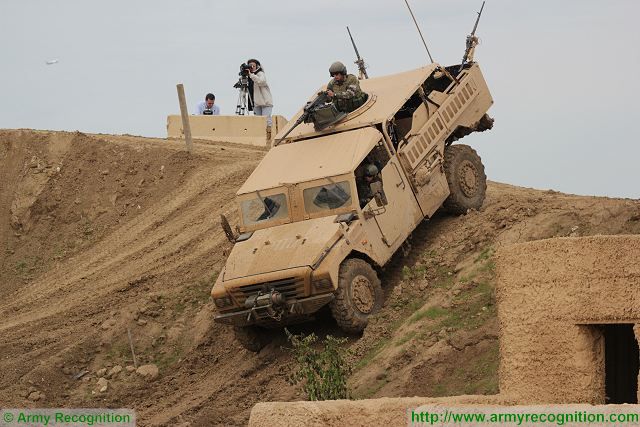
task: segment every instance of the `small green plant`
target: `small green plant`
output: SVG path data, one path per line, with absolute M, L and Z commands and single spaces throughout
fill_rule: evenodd
M 89 219 L 85 218 L 84 217 L 80 226 L 80 232 L 83 238 L 87 240 L 90 240 L 93 236 L 94 229 Z
M 20 261 L 16 263 L 15 270 L 17 274 L 22 275 L 26 273 L 27 271 L 27 263 L 24 261 Z
M 476 263 L 482 261 L 486 260 L 492 257 L 494 250 L 492 247 L 486 247 L 478 256 L 475 260 Z
M 412 272 L 411 270 L 407 265 L 403 266 L 402 271 L 403 280 L 407 280 L 411 278 L 412 276 Z
M 425 279 L 427 275 L 428 269 L 427 265 L 416 265 L 412 267 L 403 266 L 402 272 L 403 276 L 403 280 L 408 280 Z
M 301 382 L 308 399 L 312 401 L 325 400 L 348 399 L 347 379 L 351 372 L 351 368 L 346 361 L 350 351 L 342 346 L 347 342 L 346 338 L 336 338 L 328 335 L 323 341 L 323 349 L 319 351 L 314 348 L 314 344 L 319 340 L 314 333 L 307 335 L 294 335 L 285 329 L 288 339 L 292 345 L 292 353 L 297 366 L 287 379 L 292 386 Z

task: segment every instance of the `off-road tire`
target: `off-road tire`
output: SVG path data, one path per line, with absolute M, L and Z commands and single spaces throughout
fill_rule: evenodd
M 348 333 L 356 334 L 362 332 L 367 325 L 370 316 L 381 309 L 384 297 L 380 282 L 374 269 L 364 260 L 353 258 L 344 261 L 340 267 L 338 285 L 334 300 L 329 304 L 333 317 L 341 328 Z
M 236 340 L 246 349 L 253 352 L 258 352 L 267 345 L 270 341 L 269 331 L 256 326 L 234 326 L 234 332 Z
M 471 147 L 462 144 L 450 145 L 445 150 L 445 155 L 444 168 L 446 177 L 450 190 L 450 194 L 443 204 L 444 209 L 448 212 L 455 214 L 464 214 L 470 209 L 479 210 L 484 202 L 486 191 L 486 178 L 484 167 L 478 154 Z

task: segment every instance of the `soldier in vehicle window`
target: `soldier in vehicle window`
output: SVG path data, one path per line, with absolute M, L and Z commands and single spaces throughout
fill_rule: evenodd
M 346 66 L 340 62 L 334 62 L 329 69 L 330 75 L 332 79 L 327 86 L 327 95 L 339 111 L 347 113 L 353 111 L 362 105 L 367 100 L 367 95 L 361 90 L 358 79 L 355 75 L 347 74 Z
M 375 182 L 377 176 L 379 172 L 378 167 L 372 163 L 364 165 L 364 172 L 361 176 L 356 179 L 357 188 L 360 205 L 361 209 L 368 204 L 370 200 L 375 196 L 371 188 L 371 183 Z

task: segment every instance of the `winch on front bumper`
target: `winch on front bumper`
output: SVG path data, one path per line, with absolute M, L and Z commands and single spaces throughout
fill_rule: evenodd
M 314 296 L 298 299 L 293 299 L 289 300 L 281 293 L 272 289 L 265 293 L 259 292 L 247 298 L 245 302 L 245 310 L 231 312 L 215 315 L 214 320 L 218 322 L 238 326 L 245 326 L 255 324 L 262 324 L 266 325 L 292 322 L 299 318 L 315 312 L 334 299 L 333 293 Z

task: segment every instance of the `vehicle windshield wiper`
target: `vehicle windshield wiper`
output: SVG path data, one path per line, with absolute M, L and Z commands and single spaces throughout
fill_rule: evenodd
M 268 213 L 268 217 L 266 218 L 272 218 L 270 217 L 274 214 L 273 213 L 266 203 L 264 199 L 262 197 L 259 192 L 259 190 L 254 191 L 262 203 L 264 207 L 266 212 Z

